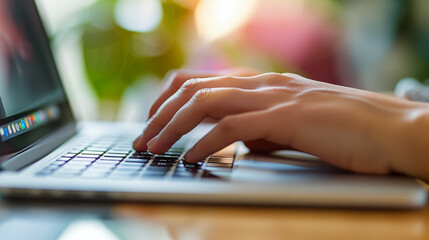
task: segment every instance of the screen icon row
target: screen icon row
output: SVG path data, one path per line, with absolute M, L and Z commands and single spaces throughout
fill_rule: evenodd
M 36 127 L 44 124 L 59 117 L 59 108 L 55 106 L 51 106 L 37 111 L 22 118 L 16 120 L 8 124 L 4 125 L 0 127 L 0 136 L 4 141 L 13 137 L 19 135 L 32 129 Z

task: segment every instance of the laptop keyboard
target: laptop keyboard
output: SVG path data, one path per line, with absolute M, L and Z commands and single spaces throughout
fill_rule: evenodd
M 131 141 L 129 137 L 104 137 L 96 139 L 87 139 L 36 173 L 36 176 L 43 177 L 70 178 L 99 179 L 122 179 L 126 180 L 135 179 L 153 179 L 184 180 L 207 179 L 229 180 L 234 162 L 234 156 L 223 156 L 215 155 L 211 156 L 201 163 L 195 164 L 186 163 L 182 157 L 184 149 L 184 141 L 182 140 L 175 144 L 170 150 L 163 154 L 152 154 L 148 152 L 137 152 L 132 149 L 131 145 Z

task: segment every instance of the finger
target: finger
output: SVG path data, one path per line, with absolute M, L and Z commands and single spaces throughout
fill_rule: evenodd
M 194 96 L 196 92 L 202 89 L 216 88 L 225 87 L 247 89 L 253 89 L 259 86 L 258 81 L 253 81 L 247 77 L 211 77 L 213 78 L 193 79 L 188 81 L 169 99 L 163 103 L 156 114 L 150 119 L 146 128 L 142 135 L 135 144 L 137 146 L 146 146 L 148 141 L 157 135 L 167 124 L 181 107 L 189 101 Z M 139 148 L 141 150 L 145 149 Z
M 264 109 L 268 108 L 275 104 L 279 99 L 269 91 L 246 90 L 234 88 L 219 88 L 215 89 L 205 89 L 198 91 L 190 101 L 184 107 L 179 110 L 173 118 L 158 135 L 155 140 L 151 140 L 149 144 L 149 151 L 156 153 L 161 153 L 166 151 L 181 137 L 193 129 L 203 120 L 207 117 L 211 117 L 216 119 L 220 119 L 228 115 Z M 253 101 L 253 105 L 248 103 Z
M 184 157 L 187 162 L 194 163 L 203 160 L 210 155 L 239 140 L 247 141 L 251 141 L 259 139 L 263 139 L 271 132 L 271 123 L 275 120 L 272 118 L 268 118 L 267 110 L 248 112 L 236 115 L 228 116 L 224 118 L 206 135 L 199 141 L 186 153 Z
M 235 69 L 228 69 L 223 71 L 191 70 L 180 70 L 172 71 L 167 74 L 165 79 L 166 83 L 166 87 L 161 94 L 157 99 L 152 106 L 150 110 L 149 119 L 155 114 L 161 105 L 181 87 L 187 80 L 195 78 L 204 78 L 220 76 L 224 75 L 241 76 L 249 76 L 256 75 L 257 72 L 249 69 L 241 68 Z
M 256 140 L 244 142 L 245 146 L 251 150 L 253 152 L 270 152 L 278 150 L 294 150 L 292 147 L 280 144 L 262 139 L 257 139 L 259 140 Z
M 166 87 L 159 96 L 153 104 L 150 110 L 149 119 L 154 115 L 160 106 L 182 86 L 184 82 L 190 79 L 195 78 L 203 78 L 216 76 L 219 74 L 215 72 L 206 71 L 186 70 L 176 70 L 168 73 L 167 74 L 164 81 L 166 82 Z

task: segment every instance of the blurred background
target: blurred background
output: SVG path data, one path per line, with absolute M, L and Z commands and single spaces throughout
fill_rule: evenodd
M 261 71 L 294 72 L 316 80 L 377 91 L 392 91 L 399 80 L 406 77 L 413 77 L 422 81 L 429 77 L 429 0 L 362 0 L 358 1 L 348 0 L 75 0 L 71 1 L 37 0 L 53 46 L 55 56 L 67 91 L 76 115 L 81 120 L 104 120 L 137 121 L 145 120 L 151 103 L 158 94 L 162 78 L 169 70 L 180 68 L 218 70 L 237 67 L 248 67 Z

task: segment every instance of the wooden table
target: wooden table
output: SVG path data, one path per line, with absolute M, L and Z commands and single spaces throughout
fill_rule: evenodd
M 429 207 L 416 211 L 358 210 L 330 209 L 307 209 L 256 207 L 210 206 L 201 206 L 134 204 L 120 204 L 114 207 L 115 215 L 119 218 L 138 219 L 144 222 L 151 222 L 168 233 L 172 239 L 291 239 L 299 240 L 304 239 L 339 239 L 343 240 L 348 239 L 404 239 L 429 239 Z
M 197 205 L 177 204 L 137 203 L 79 203 L 73 202 L 65 203 L 61 201 L 42 203 L 25 200 L 20 203 L 14 202 L 10 205 L 4 204 L 2 208 L 11 213 L 25 209 L 36 222 L 39 216 L 46 217 L 46 213 L 60 220 L 85 218 L 92 212 L 92 216 L 101 219 L 102 223 L 114 222 L 115 228 L 123 228 L 122 232 L 131 237 L 124 239 L 175 239 L 179 240 L 220 239 L 224 240 L 233 239 L 288 239 L 297 240 L 306 239 L 331 240 L 339 239 L 343 240 L 364 239 L 384 239 L 388 240 L 429 239 L 429 206 L 418 210 L 405 210 L 337 209 L 278 207 Z

